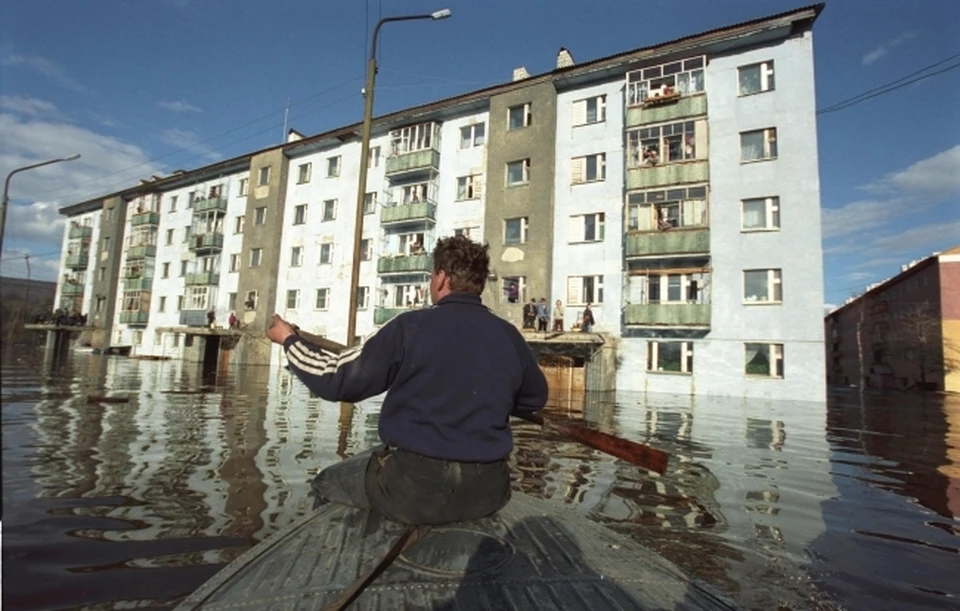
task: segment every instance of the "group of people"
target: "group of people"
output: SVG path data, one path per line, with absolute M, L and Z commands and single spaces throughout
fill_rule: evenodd
M 87 315 L 81 313 L 76 310 L 68 310 L 64 308 L 58 308 L 53 312 L 52 316 L 48 317 L 43 315 L 39 315 L 34 319 L 35 324 L 45 324 L 52 323 L 58 326 L 85 326 L 87 322 Z
M 556 300 L 552 312 L 545 298 L 541 297 L 539 303 L 533 298 L 523 306 L 523 329 L 535 329 L 539 332 L 547 332 L 548 322 L 552 319 L 552 331 L 561 333 L 564 329 L 564 307 L 561 300 Z M 590 332 L 596 322 L 589 302 L 573 327 L 584 332 Z

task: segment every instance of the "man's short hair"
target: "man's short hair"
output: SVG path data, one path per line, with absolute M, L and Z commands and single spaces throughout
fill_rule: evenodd
M 463 235 L 439 239 L 434 249 L 433 258 L 434 271 L 444 271 L 450 279 L 450 289 L 455 292 L 461 292 L 480 295 L 483 291 L 489 271 L 490 261 L 488 251 L 488 245 L 475 242 Z

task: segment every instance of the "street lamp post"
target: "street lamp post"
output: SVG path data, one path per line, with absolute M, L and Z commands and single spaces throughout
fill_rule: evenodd
M 353 345 L 356 334 L 356 324 L 358 301 L 359 278 L 366 184 L 368 170 L 375 81 L 377 69 L 376 54 L 377 42 L 380 29 L 386 22 L 430 19 L 438 20 L 450 17 L 452 13 L 449 9 L 443 9 L 432 13 L 381 18 L 377 23 L 374 30 L 371 46 L 371 53 L 367 64 L 365 92 L 365 108 L 362 129 L 362 137 L 357 199 L 355 230 L 353 246 L 353 259 L 350 284 L 348 320 L 345 345 Z
M 0 252 L 2 252 L 3 237 L 5 232 L 5 223 L 9 198 L 8 196 L 10 181 L 13 175 L 20 172 L 56 163 L 75 160 L 82 156 L 79 154 L 74 154 L 66 157 L 49 160 L 15 169 L 8 174 L 5 181 L 2 199 L 2 203 L 0 203 Z

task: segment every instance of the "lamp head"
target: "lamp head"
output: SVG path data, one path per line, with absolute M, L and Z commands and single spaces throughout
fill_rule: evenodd
M 80 158 L 81 156 L 80 154 L 76 153 L 63 158 L 63 161 L 70 161 L 75 160 Z
M 432 12 L 431 16 L 433 20 L 438 20 L 450 17 L 452 15 L 452 11 L 447 8 Z

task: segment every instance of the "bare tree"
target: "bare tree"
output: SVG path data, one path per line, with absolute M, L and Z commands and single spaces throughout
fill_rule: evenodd
M 896 314 L 890 329 L 889 344 L 892 356 L 904 361 L 915 363 L 919 374 L 919 382 L 921 390 L 927 390 L 929 377 L 942 380 L 948 373 L 956 370 L 960 364 L 953 356 L 957 352 L 948 341 L 944 341 L 941 316 L 937 308 L 928 301 L 909 306 Z

